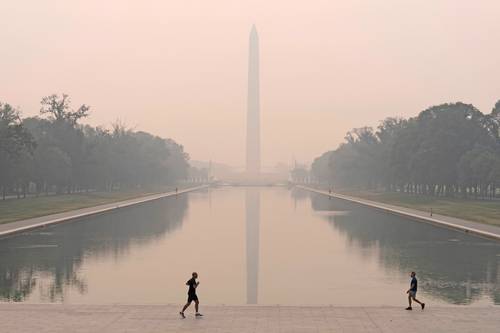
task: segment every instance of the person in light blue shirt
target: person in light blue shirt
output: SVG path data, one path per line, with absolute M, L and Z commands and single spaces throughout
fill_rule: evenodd
M 411 277 L 410 284 L 410 289 L 407 290 L 408 297 L 409 307 L 406 308 L 406 310 L 412 310 L 412 300 L 416 302 L 421 305 L 423 311 L 425 307 L 425 303 L 421 302 L 420 301 L 416 299 L 416 295 L 418 287 L 418 282 L 416 278 L 416 274 L 415 272 L 411 272 L 410 277 Z

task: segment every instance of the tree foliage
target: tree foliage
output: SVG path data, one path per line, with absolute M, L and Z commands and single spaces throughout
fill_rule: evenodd
M 451 196 L 456 195 L 466 196 L 471 195 L 484 197 L 495 195 L 500 182 L 500 100 L 489 114 L 484 114 L 472 105 L 462 103 L 444 104 L 431 107 L 423 111 L 416 117 L 408 119 L 388 118 L 381 122 L 376 130 L 369 127 L 355 129 L 347 133 L 345 140 L 337 149 L 324 154 L 316 159 L 312 166 L 313 177 L 322 182 L 344 187 L 373 188 L 420 194 Z
M 74 110 L 67 95 L 50 95 L 42 99 L 39 117 L 21 119 L 18 111 L 7 104 L 0 104 L 0 186 L 3 190 L 4 195 L 9 192 L 24 193 L 30 188 L 35 192 L 55 193 L 94 190 L 111 190 L 130 187 L 149 187 L 164 184 L 171 184 L 187 177 L 188 168 L 188 156 L 181 145 L 170 139 L 164 139 L 145 132 L 128 129 L 120 123 L 114 124 L 112 130 L 80 124 L 79 121 L 89 115 L 89 106 L 83 105 Z
M 18 110 L 7 104 L 0 103 L 0 183 L 2 186 L 2 195 L 4 199 L 7 193 L 6 183 L 8 184 L 20 181 L 25 181 L 30 171 L 31 155 L 36 145 L 30 133 L 22 125 Z

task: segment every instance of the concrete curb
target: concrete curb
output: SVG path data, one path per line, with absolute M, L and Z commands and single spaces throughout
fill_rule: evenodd
M 406 217 L 416 221 L 428 223 L 441 227 L 455 230 L 493 240 L 500 241 L 500 234 L 493 233 L 491 232 L 444 221 L 439 219 L 416 214 L 406 211 L 402 208 L 400 209 L 386 206 L 382 204 L 372 201 L 344 195 L 332 192 L 333 193 L 300 185 L 294 185 L 298 188 L 312 192 L 348 201 L 356 203 L 373 208 L 396 215 Z
M 90 211 L 81 213 L 71 214 L 71 211 L 57 214 L 62 214 L 66 213 L 71 215 L 52 219 L 45 221 L 31 224 L 2 231 L 0 231 L 0 238 L 27 231 L 52 225 L 80 219 L 86 217 L 97 215 L 123 208 L 168 197 L 199 190 L 204 188 L 208 188 L 208 185 L 201 185 L 203 186 L 198 186 L 181 190 L 177 192 L 168 192 L 146 196 L 133 199 L 130 199 L 102 205 L 96 206 L 92 210 L 92 207 L 82 208 L 83 209 L 91 209 Z M 7 226 L 11 223 L 17 223 L 22 222 L 22 220 L 8 223 L 3 226 Z M 79 209 L 75 211 L 81 210 Z

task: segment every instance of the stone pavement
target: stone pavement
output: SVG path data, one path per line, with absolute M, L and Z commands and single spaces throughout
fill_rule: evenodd
M 232 332 L 243 333 L 250 332 L 275 333 L 295 332 L 299 333 L 318 332 L 402 332 L 406 333 L 421 332 L 472 332 L 477 333 L 500 332 L 500 307 L 429 307 L 424 311 L 417 309 L 405 312 L 404 307 L 341 307 L 329 306 L 315 307 L 271 306 L 209 306 L 201 308 L 205 316 L 197 320 L 189 309 L 186 319 L 181 319 L 178 314 L 180 305 L 74 305 L 52 304 L 22 304 L 2 303 L 0 307 L 0 332 L 37 333 L 57 333 L 104 332 L 108 333 L 121 332 L 178 332 L 187 333 Z
M 295 187 L 305 190 L 324 195 L 357 203 L 374 208 L 395 214 L 407 217 L 411 219 L 465 232 L 491 239 L 500 240 L 500 227 L 498 226 L 480 223 L 442 215 L 434 214 L 431 217 L 429 212 L 418 210 L 377 202 L 356 197 L 349 196 L 333 192 L 331 194 L 327 191 L 317 189 L 305 186 L 298 185 Z
M 34 218 L 23 220 L 2 224 L 0 224 L 0 237 L 29 230 L 46 226 L 52 224 L 60 223 L 97 214 L 99 214 L 126 207 L 146 202 L 197 190 L 208 187 L 206 185 L 199 186 L 183 189 L 182 190 L 150 195 L 122 201 L 85 208 Z

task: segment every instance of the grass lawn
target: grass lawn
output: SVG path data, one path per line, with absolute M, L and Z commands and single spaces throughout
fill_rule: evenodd
M 31 197 L 24 199 L 10 199 L 4 201 L 0 200 L 0 224 L 58 213 L 110 203 L 134 198 L 156 193 L 164 192 L 173 190 L 175 187 L 167 188 L 161 191 L 153 191 L 135 190 L 119 192 L 98 192 L 71 194 L 54 195 L 35 197 Z
M 363 191 L 341 191 L 341 193 L 370 200 L 429 212 L 432 207 L 434 213 L 463 219 L 473 221 L 500 226 L 500 201 L 452 199 L 448 198 L 439 198 L 424 196 L 419 196 L 396 193 L 375 192 Z

